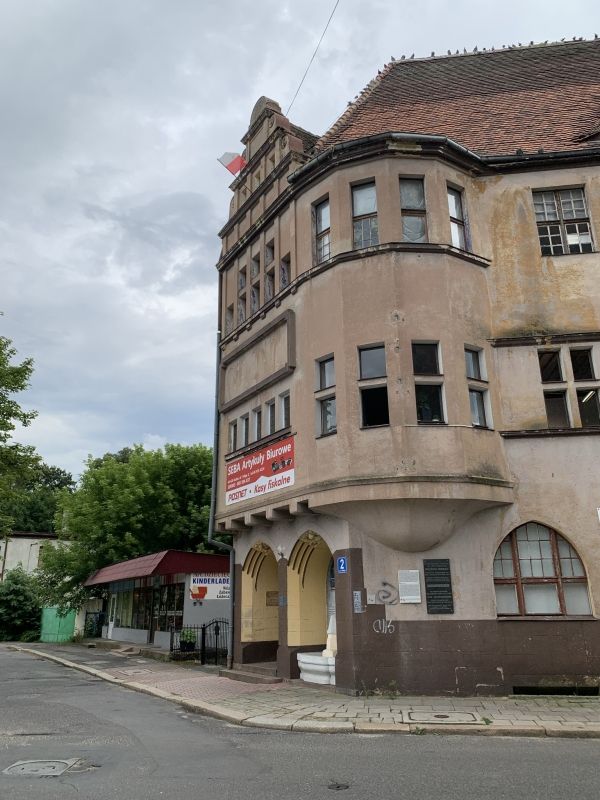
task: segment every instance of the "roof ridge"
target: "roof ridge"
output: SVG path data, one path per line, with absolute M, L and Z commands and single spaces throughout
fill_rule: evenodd
M 550 42 L 547 40 L 543 42 L 537 42 L 531 41 L 527 44 L 520 43 L 507 45 L 503 45 L 497 48 L 493 46 L 488 48 L 479 49 L 476 45 L 473 50 L 467 50 L 465 47 L 461 53 L 458 49 L 453 53 L 449 50 L 444 54 L 436 55 L 434 51 L 430 56 L 419 56 L 415 57 L 414 53 L 409 57 L 403 55 L 399 58 L 392 57 L 391 64 L 399 64 L 403 62 L 411 63 L 469 56 L 478 56 L 512 52 L 516 50 L 531 50 L 541 48 L 545 48 L 565 46 L 580 43 L 591 43 L 599 41 L 598 34 L 594 34 L 594 38 L 574 37 L 568 40 L 564 38 L 559 41 Z
M 326 139 L 334 133 L 338 131 L 348 117 L 361 105 L 365 102 L 376 87 L 391 70 L 396 62 L 393 58 L 390 62 L 384 65 L 382 69 L 378 71 L 377 75 L 356 95 L 353 101 L 349 101 L 346 108 L 326 132 L 319 137 L 314 146 L 315 151 L 321 146 L 322 141 Z

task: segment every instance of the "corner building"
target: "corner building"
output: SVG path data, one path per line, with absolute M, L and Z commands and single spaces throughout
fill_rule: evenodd
M 398 60 L 387 65 L 320 139 L 289 122 L 276 102 L 263 97 L 256 103 L 244 142 L 247 165 L 234 181 L 229 220 L 221 231 L 219 431 L 216 529 L 233 535 L 236 555 L 234 663 L 240 667 L 267 662 L 283 677 L 298 677 L 298 654 L 325 652 L 329 681 L 345 692 L 391 687 L 403 692 L 504 693 L 529 687 L 599 687 L 600 674 L 600 272 L 600 41 L 578 41 L 422 59 Z

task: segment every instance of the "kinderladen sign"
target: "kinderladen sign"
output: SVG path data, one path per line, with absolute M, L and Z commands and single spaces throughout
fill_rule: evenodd
M 190 598 L 193 600 L 227 600 L 230 596 L 230 578 L 229 574 L 192 574 L 190 577 Z

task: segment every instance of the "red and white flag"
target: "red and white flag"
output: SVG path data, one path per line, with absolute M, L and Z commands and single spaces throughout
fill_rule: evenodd
M 237 175 L 246 165 L 246 161 L 241 155 L 236 153 L 226 152 L 217 160 L 222 164 L 234 175 Z

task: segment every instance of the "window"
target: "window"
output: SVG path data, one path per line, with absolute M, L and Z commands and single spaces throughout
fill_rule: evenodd
M 229 424 L 229 451 L 234 452 L 237 448 L 238 434 L 238 430 L 237 421 L 234 421 Z
M 240 432 L 240 441 L 239 446 L 244 447 L 248 445 L 249 441 L 249 416 L 245 415 L 240 418 L 241 431 Z
M 228 306 L 226 310 L 225 321 L 225 333 L 227 334 L 233 330 L 234 324 L 234 308 L 233 304 Z
M 387 385 L 371 387 L 361 389 L 362 419 L 362 426 L 366 428 L 385 425 L 389 425 L 389 411 L 388 404 Z
M 570 424 L 565 390 L 555 392 L 544 392 L 544 398 L 548 423 L 548 427 L 553 429 L 568 428 Z
M 370 347 L 362 348 L 359 349 L 360 370 L 360 379 L 367 379 L 385 377 L 386 375 L 385 349 L 382 344 Z
M 330 357 L 318 362 L 319 374 L 319 389 L 321 390 L 329 388 L 335 385 L 335 371 L 334 358 Z
M 440 375 L 438 355 L 438 343 L 417 343 L 413 342 L 412 345 L 413 370 L 415 375 Z
M 246 297 L 244 293 L 238 300 L 238 324 L 243 322 L 246 317 Z
M 266 403 L 267 421 L 267 435 L 274 434 L 276 429 L 275 424 L 275 402 L 276 401 L 272 400 Z
M 250 272 L 250 276 L 252 283 L 259 277 L 260 273 L 260 256 L 256 255 L 258 256 L 253 257 L 251 261 Z
M 582 562 L 573 547 L 561 536 L 546 526 L 532 521 L 519 527 L 503 540 L 495 556 L 493 568 L 497 610 L 499 616 L 522 615 L 591 615 L 589 600 L 586 575 Z
M 487 424 L 485 408 L 485 391 L 469 388 L 469 395 L 472 424 L 476 427 L 487 427 Z
M 451 239 L 452 245 L 463 250 L 467 249 L 466 239 L 465 220 L 463 211 L 462 192 L 453 188 L 447 187 L 451 232 Z
M 573 372 L 574 380 L 594 380 L 595 378 L 592 357 L 592 351 L 589 347 L 588 349 L 572 349 L 570 353 Z
M 319 401 L 320 417 L 320 435 L 324 436 L 332 434 L 337 432 L 336 411 L 336 399 L 334 395 L 333 397 L 324 398 Z
M 415 388 L 417 415 L 417 419 L 419 423 L 444 423 L 443 405 L 442 398 L 442 384 L 416 384 Z
M 353 187 L 352 192 L 353 226 L 353 241 L 355 249 L 373 246 L 379 244 L 377 212 L 376 191 L 375 182 Z
M 582 188 L 539 191 L 533 191 L 533 201 L 542 256 L 546 256 L 576 253 L 588 253 L 593 251 L 593 246 L 589 219 L 584 192 Z
M 238 277 L 238 290 L 243 291 L 246 286 L 246 271 L 245 267 L 239 270 Z
M 552 351 L 539 351 L 538 354 L 542 382 L 559 382 L 563 381 L 559 349 Z
M 330 258 L 330 212 L 329 201 L 328 199 L 315 206 L 314 210 L 315 224 L 316 254 L 316 263 L 318 264 Z
M 480 351 L 472 349 L 465 348 L 466 377 L 475 380 L 482 380 L 481 360 Z
M 290 396 L 288 392 L 284 394 L 280 395 L 280 404 L 281 426 L 284 429 L 290 427 L 291 423 L 290 412 Z
M 425 199 L 423 179 L 415 179 L 401 178 L 400 183 L 401 213 L 402 225 L 402 241 L 416 243 L 428 241 L 427 232 Z
M 265 266 L 267 266 L 273 262 L 274 258 L 274 241 L 272 240 L 266 244 L 265 249 Z
M 282 258 L 280 265 L 280 290 L 281 290 L 288 286 L 290 282 L 291 274 L 291 259 L 289 254 Z
M 583 428 L 600 426 L 600 406 L 598 390 L 594 389 L 586 390 L 586 389 L 576 391 L 581 420 Z
M 252 314 L 258 311 L 259 305 L 259 298 L 260 294 L 258 285 L 251 287 L 250 299 L 251 311 Z
M 239 293 L 238 302 L 238 324 L 240 324 L 246 320 L 246 294 L 245 290 L 246 286 L 246 268 L 244 267 L 239 270 L 238 277 L 238 289 Z
M 262 438 L 262 411 L 259 407 L 253 411 L 254 431 L 254 440 L 257 441 Z
M 266 303 L 274 297 L 274 270 L 270 270 L 265 273 L 265 282 L 264 287 L 265 299 Z

